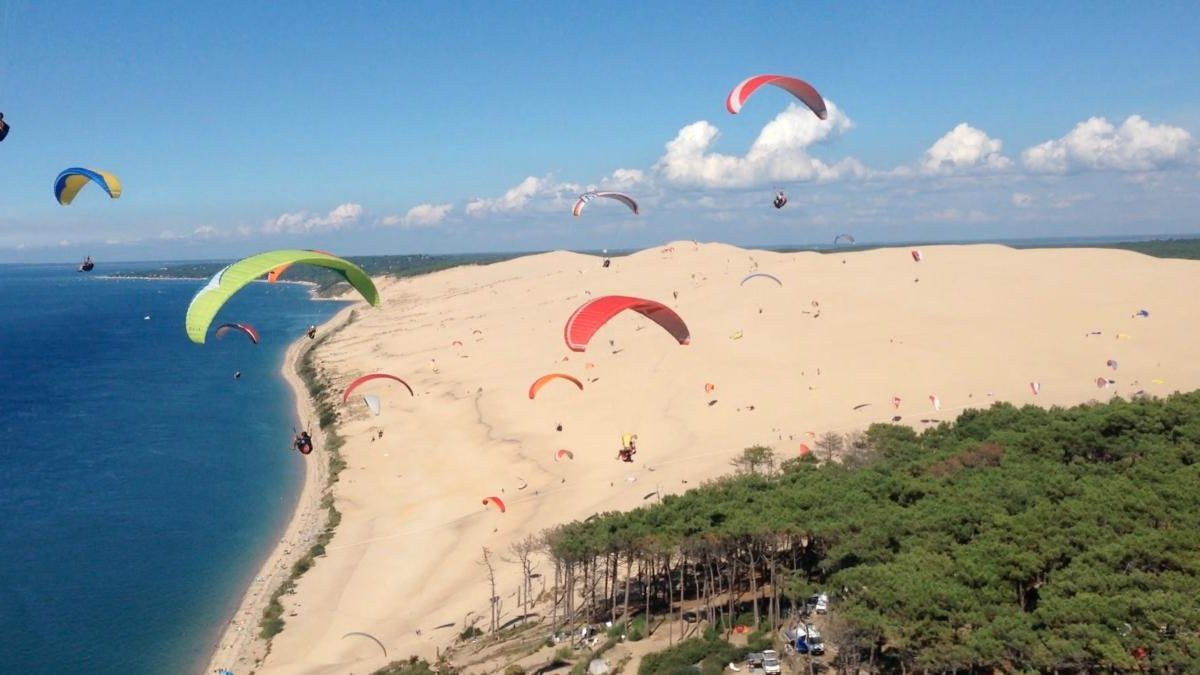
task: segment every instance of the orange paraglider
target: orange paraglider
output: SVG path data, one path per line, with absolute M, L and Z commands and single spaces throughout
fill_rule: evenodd
M 551 373 L 538 378 L 531 385 L 529 389 L 528 395 L 530 399 L 534 399 L 539 390 L 548 382 L 555 379 L 564 379 L 576 385 L 582 391 L 583 385 L 581 381 L 570 375 L 562 373 Z

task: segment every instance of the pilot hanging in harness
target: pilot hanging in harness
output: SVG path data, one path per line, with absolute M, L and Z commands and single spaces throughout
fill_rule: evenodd
M 307 431 L 302 431 L 294 436 L 294 448 L 302 454 L 306 455 L 311 453 L 313 449 L 313 445 L 312 440 Z
M 622 448 L 618 453 L 617 458 L 622 461 L 627 462 L 633 462 L 633 456 L 637 451 L 636 446 L 637 434 L 626 433 L 622 435 Z
M 781 189 L 777 194 L 773 202 L 774 208 L 779 209 L 786 205 L 788 200 L 784 192 Z
M 8 134 L 10 130 L 10 126 L 4 120 L 4 116 L 2 112 L 0 112 L 0 141 L 4 140 Z

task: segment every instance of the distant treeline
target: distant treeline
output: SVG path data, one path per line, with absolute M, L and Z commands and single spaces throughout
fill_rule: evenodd
M 823 437 L 815 454 L 833 453 L 843 461 L 818 463 L 811 457 L 782 459 L 768 447 L 748 448 L 735 462 L 738 474 L 626 513 L 607 513 L 550 530 L 542 539 L 556 569 L 555 619 L 575 621 L 650 619 L 690 612 L 718 627 L 750 622 L 767 631 L 783 626 L 809 595 L 824 590 L 831 598 L 825 639 L 839 672 L 938 673 L 1150 671 L 1200 673 L 1200 392 L 1049 410 L 1000 403 L 919 433 L 900 425 L 873 425 L 864 433 Z
M 415 276 L 464 265 L 483 265 L 516 258 L 526 254 L 506 254 L 404 255 L 369 256 L 350 256 L 346 258 L 360 267 L 371 276 L 389 276 L 404 277 Z M 142 271 L 131 270 L 111 274 L 120 277 L 181 278 L 206 279 L 234 261 L 222 261 L 185 262 L 169 263 Z M 326 269 L 307 265 L 296 265 L 288 268 L 281 281 L 315 283 L 317 295 L 333 295 L 349 287 L 337 273 Z

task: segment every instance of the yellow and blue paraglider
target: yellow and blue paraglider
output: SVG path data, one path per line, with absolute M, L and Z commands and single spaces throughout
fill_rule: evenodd
M 69 205 L 80 191 L 89 181 L 94 182 L 102 188 L 111 198 L 115 199 L 121 197 L 122 185 L 118 178 L 111 172 L 75 167 L 67 169 L 60 173 L 55 182 L 54 189 L 55 198 L 61 205 Z

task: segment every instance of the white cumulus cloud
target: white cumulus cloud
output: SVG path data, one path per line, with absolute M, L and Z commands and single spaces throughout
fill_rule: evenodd
M 285 213 L 272 220 L 266 222 L 263 227 L 264 231 L 275 233 L 301 233 L 344 229 L 356 223 L 361 217 L 363 213 L 363 207 L 356 203 L 344 203 L 336 207 L 327 214 L 322 215 L 305 212 Z
M 960 123 L 936 141 L 925 153 L 921 161 L 921 168 L 928 173 L 947 173 L 968 170 L 1003 170 L 1012 166 L 1012 160 L 1002 155 L 1002 141 L 991 138 L 984 132 L 966 123 Z
M 645 172 L 639 169 L 632 169 L 618 168 L 608 176 L 602 179 L 596 189 L 615 190 L 626 190 L 639 185 L 646 183 L 647 179 Z
M 1132 115 L 1117 128 L 1104 117 L 1094 117 L 1080 123 L 1063 137 L 1028 148 L 1022 153 L 1022 161 L 1029 171 L 1062 174 L 1088 170 L 1150 171 L 1193 160 L 1195 144 L 1189 132 L 1181 128 L 1164 124 L 1154 125 L 1138 115 Z
M 654 166 L 668 182 L 680 185 L 707 187 L 743 187 L 766 181 L 829 180 L 849 175 L 862 175 L 867 171 L 857 160 L 847 159 L 832 165 L 810 156 L 807 151 L 810 146 L 851 129 L 852 121 L 830 102 L 828 119 L 824 121 L 817 118 L 806 108 L 793 104 L 764 126 L 744 157 L 713 152 L 711 148 L 719 136 L 718 128 L 705 120 L 684 126 L 667 145 L 665 152 Z
M 379 221 L 383 226 L 418 227 L 430 227 L 442 222 L 454 207 L 450 204 L 436 204 L 426 203 L 412 207 L 402 216 L 393 215 L 387 216 Z
M 577 184 L 566 182 L 553 182 L 549 176 L 545 177 L 528 176 L 518 184 L 505 192 L 502 196 L 494 198 L 474 198 L 469 201 L 464 209 L 468 215 L 479 215 L 487 213 L 496 213 L 511 212 L 529 209 L 547 210 L 561 207 L 569 199 L 573 201 L 582 188 Z

